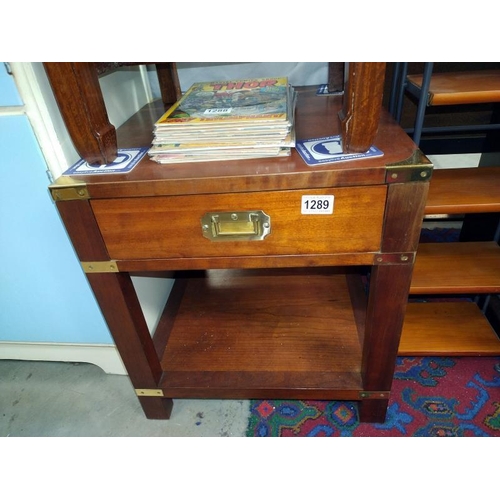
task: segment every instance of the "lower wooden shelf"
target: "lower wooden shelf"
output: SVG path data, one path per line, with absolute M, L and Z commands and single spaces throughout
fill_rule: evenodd
M 398 354 L 404 356 L 445 356 L 500 355 L 500 340 L 480 310 L 474 302 L 412 302 L 408 303 Z
M 434 169 L 425 208 L 425 214 L 454 214 L 500 212 L 500 199 L 498 191 L 500 167 L 481 167 L 479 168 L 470 168 Z
M 160 385 L 166 397 L 251 398 L 266 398 L 359 399 L 362 388 L 361 375 L 361 345 L 345 276 L 321 268 L 313 270 L 227 270 L 207 271 L 194 278 L 176 280 L 175 319 L 171 318 L 173 310 L 167 307 L 154 338 L 160 355 L 163 374 Z
M 411 294 L 483 294 L 500 292 L 500 246 L 495 242 L 490 241 L 486 242 L 426 243 L 419 245 L 416 258 L 410 291 Z

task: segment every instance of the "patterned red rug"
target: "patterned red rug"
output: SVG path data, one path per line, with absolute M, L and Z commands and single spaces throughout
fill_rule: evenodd
M 384 424 L 359 423 L 357 402 L 335 401 L 292 401 L 268 400 L 252 401 L 247 436 L 305 436 L 366 436 L 500 436 L 500 357 L 469 357 L 465 358 L 437 357 L 400 357 L 398 361 L 389 404 L 387 418 Z

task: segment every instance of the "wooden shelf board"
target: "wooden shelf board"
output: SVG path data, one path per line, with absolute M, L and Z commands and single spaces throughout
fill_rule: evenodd
M 438 169 L 434 170 L 430 183 L 428 196 L 425 209 L 425 214 L 456 214 L 473 213 L 500 212 L 500 167 L 481 167 L 479 168 L 468 168 Z
M 410 290 L 410 294 L 433 294 L 496 293 L 500 292 L 500 246 L 494 242 L 459 242 L 457 243 L 422 243 L 418 247 Z
M 430 106 L 470 104 L 500 102 L 500 70 L 484 70 L 480 71 L 453 72 L 445 73 L 434 73 L 431 78 L 428 102 Z M 420 90 L 422 85 L 423 75 L 408 75 L 408 83 Z
M 361 347 L 344 275 L 333 275 L 327 270 L 268 270 L 227 270 L 207 271 L 205 276 L 187 280 L 183 299 L 169 333 L 162 335 L 168 339 L 161 362 L 164 373 L 160 386 L 172 397 L 197 397 L 198 391 L 205 397 L 256 397 L 269 393 L 300 397 L 310 394 L 353 398 L 361 388 Z
M 500 355 L 500 341 L 485 317 L 474 302 L 460 302 L 412 302 L 408 304 L 398 354 L 402 356 L 467 356 Z

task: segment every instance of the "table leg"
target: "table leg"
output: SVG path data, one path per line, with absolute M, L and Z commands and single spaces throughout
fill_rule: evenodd
M 370 293 L 368 303 L 363 350 L 362 367 L 363 387 L 365 391 L 389 392 L 391 388 L 401 332 L 403 324 L 412 272 L 413 264 L 388 264 L 373 267 L 370 282 Z M 360 419 L 363 421 L 384 422 L 388 403 L 388 399 L 367 399 L 360 402 Z
M 384 423 L 386 418 L 389 399 L 367 399 L 359 402 L 358 406 L 359 418 L 360 422 L 369 423 Z
M 138 299 L 132 282 L 128 273 L 91 273 L 87 276 L 115 342 L 132 383 L 135 389 L 157 389 L 162 373 L 162 369 Z M 140 396 L 139 400 L 147 417 L 154 419 L 168 419 L 172 408 L 172 400 L 156 396 Z

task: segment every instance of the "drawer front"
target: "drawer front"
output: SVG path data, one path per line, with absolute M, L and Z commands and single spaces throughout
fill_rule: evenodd
M 279 191 L 247 193 L 92 200 L 91 204 L 111 259 L 121 260 L 237 256 L 322 254 L 371 252 L 379 250 L 380 245 L 387 186 L 371 186 L 332 189 Z M 235 219 L 244 217 L 246 212 L 253 214 L 262 212 L 269 217 L 268 224 L 259 222 L 254 225 L 265 226 L 263 236 L 254 236 L 251 222 L 235 226 L 236 231 L 231 231 L 231 214 Z M 315 213 L 319 204 L 313 200 L 316 195 L 322 200 L 321 207 L 331 209 L 330 203 L 333 195 L 333 213 Z M 215 235 L 212 227 L 207 227 L 207 217 L 216 221 L 220 214 L 220 233 Z

